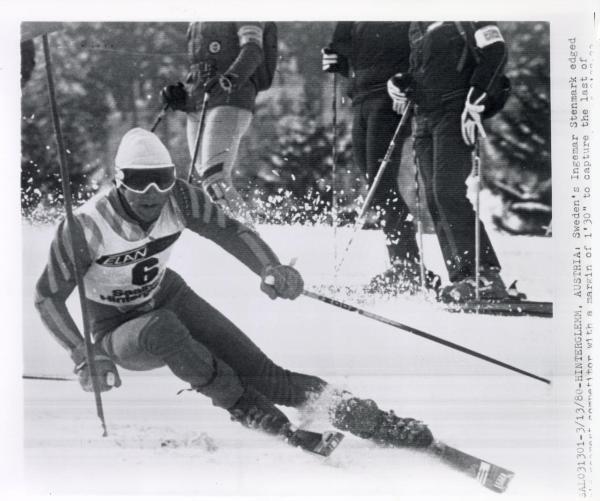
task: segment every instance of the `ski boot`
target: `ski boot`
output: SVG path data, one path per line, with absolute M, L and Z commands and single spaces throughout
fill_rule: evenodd
M 500 302 L 510 299 L 509 291 L 503 281 L 497 268 L 489 268 L 480 272 L 479 283 L 479 299 L 485 301 L 495 301 Z M 440 294 L 440 298 L 443 302 L 452 303 L 465 303 L 476 299 L 476 282 L 475 277 L 468 277 L 443 288 Z
M 255 390 L 248 387 L 233 407 L 228 409 L 232 420 L 240 423 L 244 426 L 251 429 L 259 430 L 271 435 L 286 437 L 291 434 L 291 424 L 287 416 L 265 397 Z
M 341 399 L 330 411 L 331 424 L 344 431 L 348 431 L 359 437 L 371 440 L 378 444 L 392 447 L 427 448 L 433 443 L 433 436 L 426 424 L 412 418 L 399 418 L 393 411 L 385 412 L 379 409 L 376 403 L 372 399 L 364 400 L 353 397 Z
M 403 262 L 401 263 L 395 263 L 384 272 L 375 276 L 365 288 L 365 292 L 370 293 L 378 293 L 398 295 L 403 294 L 416 294 L 422 291 L 420 269 L 419 264 L 414 262 Z M 431 270 L 425 269 L 425 290 L 434 292 L 436 295 L 441 285 L 441 278 Z
M 261 431 L 280 438 L 290 446 L 299 448 L 305 451 L 325 457 L 329 456 L 339 445 L 344 438 L 344 434 L 334 431 L 327 431 L 319 433 L 293 427 L 289 419 L 264 396 L 252 388 L 248 388 L 234 406 L 228 409 L 231 415 L 231 419 L 240 423 L 247 428 Z

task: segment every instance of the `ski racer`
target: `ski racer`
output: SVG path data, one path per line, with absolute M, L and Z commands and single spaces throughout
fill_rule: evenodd
M 169 85 L 162 90 L 163 101 L 172 109 L 185 111 L 187 115 L 187 139 L 191 157 L 193 157 L 198 130 L 202 126 L 201 144 L 194 173 L 212 200 L 236 215 L 247 210 L 242 198 L 233 185 L 232 178 L 241 139 L 250 126 L 257 93 L 270 86 L 275 67 L 277 38 L 275 23 L 249 22 L 192 22 L 187 33 L 190 68 L 185 84 Z M 206 92 L 209 96 L 202 125 L 202 106 Z M 264 30 L 269 29 L 269 36 L 265 41 L 269 46 L 263 46 Z
M 319 395 L 331 394 L 327 406 L 333 426 L 389 446 L 428 447 L 433 441 L 428 426 L 411 418 L 403 419 L 379 409 L 373 400 L 364 400 L 334 389 L 318 377 L 289 371 L 275 364 L 242 332 L 218 311 L 197 295 L 167 263 L 172 247 L 185 228 L 213 241 L 262 277 L 260 289 L 271 298 L 295 299 L 303 291 L 303 281 L 298 271 L 287 265 L 282 265 L 272 250 L 255 232 L 228 216 L 199 189 L 176 177 L 170 154 L 156 135 L 135 127 L 122 137 L 115 159 L 116 186 L 95 196 L 75 211 L 74 241 L 81 261 L 97 377 L 102 392 L 121 385 L 116 365 L 134 371 L 150 370 L 166 365 L 174 375 L 230 413 L 232 419 L 274 435 L 285 436 L 291 425 L 287 417 L 275 406 L 309 407 Z M 74 258 L 69 231 L 64 221 L 59 226 L 51 246 L 49 260 L 37 284 L 35 303 L 43 321 L 55 338 L 69 352 L 83 390 L 93 390 L 83 339 L 65 304 L 76 285 Z
M 408 71 L 410 50 L 408 35 L 409 22 L 337 22 L 330 45 L 322 50 L 322 67 L 325 72 L 339 73 L 349 79 L 348 95 L 352 100 L 353 121 L 352 126 L 352 146 L 356 165 L 362 170 L 368 182 L 372 182 L 378 171 L 400 119 L 401 115 L 386 92 L 386 83 L 394 74 Z M 378 221 L 385 234 L 391 268 L 372 280 L 368 288 L 373 291 L 394 292 L 415 292 L 420 289 L 420 254 L 416 239 L 412 215 L 398 188 L 398 177 L 401 161 L 402 144 L 410 135 L 410 127 L 406 127 L 397 140 L 393 156 L 376 190 L 372 205 L 378 212 Z M 439 288 L 440 278 L 428 270 L 424 286 L 431 289 Z
M 497 84 L 506 60 L 506 49 L 503 37 L 496 23 L 488 21 L 463 23 L 439 22 L 411 22 L 410 27 L 410 74 L 412 78 L 412 96 L 416 103 L 415 116 L 414 146 L 418 167 L 424 180 L 427 200 L 451 283 L 441 291 L 441 300 L 460 303 L 476 298 L 475 265 L 475 216 L 473 208 L 466 195 L 466 181 L 472 169 L 471 155 L 477 135 L 485 137 L 482 119 L 489 101 L 490 90 Z M 483 224 L 478 220 L 480 231 L 480 299 L 501 300 L 508 298 L 508 292 L 500 274 L 500 264 Z M 406 90 L 396 83 L 399 75 L 388 80 L 388 92 L 397 108 L 405 107 L 408 98 Z

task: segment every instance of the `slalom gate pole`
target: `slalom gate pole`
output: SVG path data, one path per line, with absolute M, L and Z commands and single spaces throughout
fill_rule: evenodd
M 475 250 L 475 297 L 478 302 L 480 299 L 480 286 L 479 282 L 480 278 L 480 200 L 481 176 L 480 157 L 479 144 L 480 146 L 477 129 L 475 129 L 475 142 L 472 154 L 472 161 L 473 175 L 475 183 L 475 231 L 474 236 L 475 240 L 474 244 Z
M 353 228 L 351 236 L 342 254 L 339 262 L 335 269 L 336 275 L 341 268 L 357 233 L 364 226 L 368 209 L 375 194 L 375 192 L 388 165 L 396 145 L 396 141 L 401 131 L 408 120 L 412 110 L 413 103 L 409 101 L 390 142 L 388 148 L 375 177 L 370 187 L 365 200 Z
M 437 343 L 504 368 L 518 373 L 548 384 L 552 384 L 550 380 L 518 368 L 483 354 L 420 330 L 399 322 L 384 317 L 326 296 L 321 295 L 310 291 L 305 290 L 301 293 L 305 296 L 348 311 L 357 313 L 366 317 L 416 335 Z
M 195 171 L 195 165 L 198 157 L 203 131 L 203 129 L 206 112 L 207 104 L 209 97 L 209 93 L 205 91 L 203 98 L 200 114 L 198 128 L 196 136 L 194 145 L 194 149 L 191 161 L 190 172 L 188 178 L 188 182 L 191 182 L 193 175 Z
M 86 304 L 86 298 L 80 252 L 77 243 L 79 241 L 73 215 L 70 178 L 57 105 L 48 37 L 45 33 L 42 37 L 44 54 L 46 63 L 46 72 L 50 104 L 53 123 L 59 155 L 59 162 L 66 215 L 67 227 L 69 233 L 74 261 L 75 275 L 79 296 L 82 315 L 86 361 L 90 371 L 97 413 L 103 429 L 103 436 L 107 436 L 107 429 L 105 421 L 100 389 L 97 373 L 92 351 L 92 341 L 90 331 L 89 313 Z
M 333 73 L 333 92 L 332 111 L 333 115 L 332 122 L 333 135 L 332 142 L 332 220 L 334 244 L 334 263 L 337 268 L 338 254 L 337 236 L 338 216 L 338 210 L 336 186 L 337 176 L 337 87 L 337 73 Z
M 170 105 L 166 104 L 165 104 L 157 116 L 150 130 L 150 131 L 154 133 L 157 127 L 165 115 Z

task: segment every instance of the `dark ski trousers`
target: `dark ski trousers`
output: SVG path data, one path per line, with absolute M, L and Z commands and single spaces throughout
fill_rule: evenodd
M 189 383 L 193 388 L 210 397 L 215 405 L 225 408 L 233 406 L 247 387 L 252 387 L 276 404 L 296 407 L 305 403 L 310 396 L 323 390 L 327 384 L 318 377 L 297 373 L 284 369 L 273 362 L 239 329 L 218 311 L 197 295 L 178 274 L 168 269 L 152 304 L 133 312 L 105 320 L 104 326 L 110 328 L 102 337 L 102 346 L 118 365 L 131 370 L 148 370 L 167 365 L 176 376 Z
M 462 99 L 445 104 L 434 111 L 423 111 L 417 107 L 415 118 L 416 129 L 414 139 L 414 146 L 417 164 L 424 182 L 427 201 L 449 276 L 452 283 L 475 274 L 475 213 L 472 205 L 466 196 L 467 190 L 466 181 L 472 169 L 472 150 L 464 142 L 461 135 L 461 114 L 464 103 Z M 501 268 L 484 226 L 479 220 L 480 232 L 480 258 L 481 268 Z
M 410 134 L 410 128 L 408 124 L 397 139 L 394 152 L 376 191 L 371 205 L 371 209 L 376 209 L 380 215 L 379 222 L 386 236 L 387 247 L 391 262 L 406 261 L 419 262 L 420 256 L 416 240 L 415 231 L 409 209 L 398 189 L 397 182 L 403 143 Z M 399 115 L 392 110 L 392 102 L 385 90 L 368 95 L 353 105 L 353 119 L 352 130 L 353 152 L 355 163 L 362 170 L 370 186 L 378 171 L 400 119 Z

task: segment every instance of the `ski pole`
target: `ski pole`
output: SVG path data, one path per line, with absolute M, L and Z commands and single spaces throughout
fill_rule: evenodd
M 79 379 L 72 377 L 51 376 L 47 375 L 25 374 L 21 377 L 24 379 L 34 380 L 57 381 L 76 381 Z M 116 377 L 113 372 L 106 372 L 105 383 L 111 387 L 115 385 Z
M 59 154 L 59 165 L 61 174 L 67 226 L 69 232 L 74 260 L 74 269 L 81 307 L 86 361 L 90 371 L 97 413 L 103 429 L 103 436 L 107 436 L 107 431 L 96 367 L 92 351 L 92 341 L 90 331 L 89 314 L 86 304 L 86 298 L 80 251 L 76 243 L 77 236 L 72 206 L 72 197 L 70 183 L 70 178 L 60 122 L 58 113 L 50 52 L 47 33 L 42 36 L 43 48 L 46 64 L 46 72 L 51 112 L 56 140 Z
M 194 145 L 194 149 L 191 161 L 190 172 L 188 178 L 188 182 L 191 182 L 193 175 L 195 171 L 195 166 L 198 156 L 202 137 L 204 121 L 205 117 L 207 104 L 209 97 L 209 93 L 205 91 L 204 94 L 200 114 L 197 132 Z
M 352 230 L 351 236 L 342 254 L 340 261 L 334 270 L 336 274 L 340 271 L 346 256 L 358 231 L 364 226 L 368 209 L 375 194 L 375 192 L 388 165 L 396 145 L 396 141 L 408 118 L 412 110 L 412 102 L 408 101 L 407 105 L 389 144 L 388 148 L 375 177 L 369 189 L 365 200 Z
M 166 104 L 165 104 L 157 116 L 150 130 L 151 132 L 155 132 L 156 129 L 159 124 L 166 113 L 170 105 Z
M 22 379 L 34 380 L 55 381 L 77 381 L 77 379 L 72 377 L 49 376 L 47 375 L 39 375 L 23 374 Z
M 334 244 L 334 262 L 337 267 L 337 253 L 338 249 L 337 242 L 337 212 L 336 185 L 337 163 L 337 74 L 333 72 L 333 94 L 332 109 L 333 115 L 332 124 L 333 128 L 332 149 L 332 220 Z
M 422 207 L 420 193 L 419 166 L 417 157 L 415 153 L 414 157 L 415 173 L 415 200 L 416 206 L 417 228 L 417 234 L 419 243 L 420 255 L 419 263 L 420 283 L 422 292 L 426 292 L 425 281 L 424 249 L 423 236 L 422 213 Z
M 416 335 L 445 346 L 504 368 L 532 378 L 548 384 L 552 384 L 550 380 L 536 375 L 483 354 L 444 339 L 407 325 L 384 317 L 357 307 L 320 294 L 305 290 L 301 293 L 305 296 L 348 311 L 357 313 L 366 317 Z
M 474 236 L 475 240 L 475 297 L 478 302 L 480 299 L 480 286 L 479 282 L 480 278 L 480 178 L 481 174 L 480 163 L 479 140 L 478 138 L 477 129 L 474 130 L 475 138 L 474 147 L 472 153 L 473 175 L 475 183 L 475 232 Z

